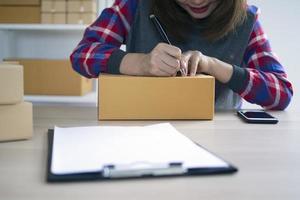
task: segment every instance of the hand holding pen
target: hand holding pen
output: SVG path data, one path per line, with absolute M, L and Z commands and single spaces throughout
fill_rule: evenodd
M 159 52 L 159 50 L 164 50 L 165 53 L 169 54 L 169 56 L 165 56 L 163 60 L 162 60 L 164 64 L 169 65 L 163 70 L 166 70 L 171 67 L 176 67 L 177 72 L 180 72 L 182 77 L 187 75 L 187 69 L 181 66 L 181 61 L 180 63 L 181 57 L 181 50 L 178 48 L 172 45 L 165 31 L 161 25 L 159 21 L 156 16 L 152 14 L 151 16 L 150 14 L 150 19 L 153 23 L 155 27 L 160 34 L 165 43 L 169 44 L 167 45 L 160 44 L 155 47 L 158 49 L 158 54 Z M 156 49 L 152 50 L 155 51 Z

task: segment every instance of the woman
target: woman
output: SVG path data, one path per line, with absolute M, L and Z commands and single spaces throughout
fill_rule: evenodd
M 216 84 L 215 107 L 219 109 L 237 109 L 241 107 L 241 97 L 249 102 L 257 104 L 267 109 L 284 110 L 290 102 L 293 93 L 291 84 L 287 79 L 285 71 L 271 50 L 270 45 L 257 18 L 258 8 L 247 5 L 245 0 L 140 0 L 116 0 L 113 6 L 104 10 L 101 15 L 85 32 L 84 37 L 72 54 L 70 58 L 76 71 L 89 78 L 97 77 L 100 72 L 145 76 L 174 76 L 182 68 L 187 71 L 189 76 L 193 76 L 197 73 L 204 73 L 214 76 L 217 80 Z M 150 14 L 154 14 L 159 18 L 166 30 L 173 45 L 162 43 L 162 38 L 149 19 Z M 120 44 L 126 44 L 126 53 L 120 49 Z

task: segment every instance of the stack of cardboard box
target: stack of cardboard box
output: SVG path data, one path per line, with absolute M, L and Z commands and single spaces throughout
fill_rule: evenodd
M 31 23 L 54 24 L 90 24 L 96 19 L 97 15 L 97 0 L 0 0 L 0 23 Z
M 0 23 L 40 23 L 40 0 L 0 0 Z
M 65 0 L 42 0 L 41 5 L 41 23 L 44 24 L 66 24 L 66 11 L 67 1 Z
M 32 118 L 32 104 L 27 102 L 23 102 L 23 66 L 11 63 L 7 64 L 0 63 L 0 126 L 0 141 L 16 140 L 23 139 L 27 139 L 32 137 L 32 125 L 33 127 Z
M 67 5 L 67 23 L 70 24 L 90 24 L 96 19 L 97 15 L 97 1 L 95 0 L 68 0 Z

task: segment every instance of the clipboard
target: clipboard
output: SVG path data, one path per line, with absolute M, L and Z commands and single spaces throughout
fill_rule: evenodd
M 126 166 L 115 166 L 111 164 L 106 166 L 101 170 L 96 170 L 92 172 L 69 173 L 61 174 L 56 174 L 51 171 L 52 159 L 53 152 L 54 130 L 49 128 L 48 133 L 48 151 L 47 174 L 47 182 L 61 182 L 84 181 L 91 181 L 112 180 L 127 179 L 138 178 L 161 177 L 187 176 L 206 175 L 229 174 L 235 173 L 239 170 L 234 166 L 226 162 L 228 165 L 225 167 L 203 167 L 183 168 L 182 163 L 178 162 L 168 163 L 164 163 L 152 165 L 148 168 L 138 169 L 126 169 Z M 200 148 L 205 149 L 203 148 L 197 144 Z

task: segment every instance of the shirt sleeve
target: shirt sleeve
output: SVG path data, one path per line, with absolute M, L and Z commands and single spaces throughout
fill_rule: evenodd
M 80 74 L 88 78 L 95 78 L 99 76 L 100 72 L 115 73 L 119 73 L 119 66 L 123 58 L 126 54 L 124 51 L 120 50 L 120 46 L 125 43 L 131 26 L 133 22 L 138 2 L 138 0 L 115 0 L 115 1 L 112 7 L 104 9 L 101 14 L 94 23 L 93 23 L 85 30 L 83 38 L 78 45 L 73 51 L 70 57 L 73 69 Z
M 264 31 L 260 23 L 257 18 L 257 13 L 256 15 L 256 21 L 252 32 L 249 41 L 248 46 L 245 52 L 244 57 L 244 62 L 246 66 L 245 70 L 236 71 L 236 74 L 239 74 L 239 77 L 243 76 L 245 81 L 242 81 L 240 86 L 236 88 L 236 92 L 243 98 L 247 101 L 251 103 L 258 104 L 266 109 L 279 110 L 284 110 L 289 104 L 293 95 L 293 91 L 291 82 L 287 79 L 287 75 L 283 67 L 280 63 L 279 60 L 272 50 L 270 44 Z

